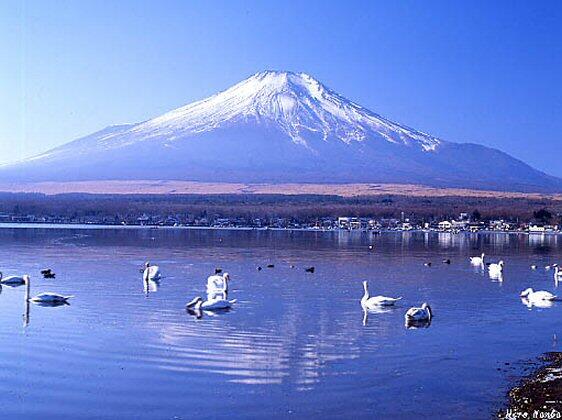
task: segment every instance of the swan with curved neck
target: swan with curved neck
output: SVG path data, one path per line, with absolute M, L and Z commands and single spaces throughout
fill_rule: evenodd
M 525 298 L 530 301 L 553 301 L 557 299 L 557 296 L 547 291 L 535 291 L 531 288 L 528 288 L 520 293 L 520 297 Z
M 155 265 L 151 265 L 150 262 L 146 262 L 145 267 L 143 273 L 143 278 L 145 281 L 152 280 L 158 280 L 161 278 L 161 274 L 159 266 Z
M 29 276 L 25 274 L 24 279 L 25 279 L 26 291 L 25 299 L 29 302 L 50 304 L 65 303 L 74 296 L 65 296 L 58 294 L 50 292 L 44 292 L 37 295 L 33 297 L 30 297 L 31 282 Z
M 427 303 L 423 303 L 420 307 L 413 307 L 408 310 L 405 315 L 406 321 L 430 321 L 433 317 L 433 313 L 431 307 Z
M 504 268 L 504 262 L 505 261 L 501 260 L 497 263 L 494 263 L 489 265 L 488 268 L 489 272 L 492 273 L 502 273 Z
M 396 298 L 388 297 L 380 295 L 371 297 L 368 290 L 368 282 L 363 280 L 364 294 L 361 300 L 361 304 L 363 308 L 367 309 L 374 308 L 381 306 L 391 306 L 401 299 L 401 297 Z
M 483 265 L 484 263 L 485 254 L 483 253 L 479 256 L 470 257 L 470 260 L 471 264 L 478 265 Z
M 207 294 L 214 293 L 224 293 L 228 292 L 228 287 L 230 279 L 229 273 L 225 273 L 221 275 L 220 274 L 216 274 L 208 277 L 207 282 Z

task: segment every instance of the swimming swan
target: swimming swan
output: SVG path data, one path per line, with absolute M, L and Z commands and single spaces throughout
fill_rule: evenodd
M 21 285 L 25 284 L 25 275 L 23 276 L 9 276 L 4 278 L 2 272 L 0 272 L 0 284 L 11 285 Z
M 549 292 L 545 291 L 535 291 L 534 292 L 532 288 L 528 288 L 520 293 L 520 297 L 525 298 L 530 301 L 536 302 L 537 301 L 553 301 L 557 299 L 557 296 Z
M 502 273 L 504 268 L 504 261 L 502 260 L 497 263 L 493 263 L 488 266 L 489 273 L 491 274 L 498 273 Z
M 209 276 L 207 280 L 207 293 L 221 293 L 228 292 L 228 284 L 230 280 L 230 277 L 228 273 L 224 273 L 223 275 L 217 275 L 217 274 Z
M 423 303 L 421 307 L 413 307 L 408 310 L 405 315 L 405 321 L 430 321 L 433 317 L 432 309 L 427 303 Z
M 484 260 L 485 254 L 483 253 L 479 256 L 469 257 L 470 261 L 471 264 L 476 265 L 482 265 L 484 264 Z
M 159 280 L 161 277 L 161 273 L 158 265 L 151 265 L 149 264 L 151 263 L 147 262 L 145 264 L 145 268 L 143 272 L 143 278 L 145 281 L 150 280 Z
M 363 281 L 364 294 L 361 300 L 361 304 L 364 309 L 376 309 L 381 306 L 391 306 L 395 304 L 398 300 L 403 299 L 400 297 L 396 298 L 381 296 L 382 295 L 370 297 L 368 289 L 368 285 L 367 281 Z
M 186 307 L 190 309 L 210 311 L 219 310 L 229 309 L 236 301 L 237 299 L 229 300 L 224 297 L 227 295 L 223 295 L 223 297 L 218 297 L 211 299 L 205 301 L 199 296 L 195 298 L 191 301 L 186 304 Z
M 545 309 L 553 307 L 554 303 L 554 301 L 548 300 L 530 300 L 524 297 L 522 297 L 520 301 L 530 309 L 534 307 L 542 309 Z
M 43 292 L 32 298 L 30 298 L 30 277 L 27 275 L 25 275 L 26 291 L 26 301 L 30 301 L 35 303 L 52 304 L 56 305 L 57 304 L 66 303 L 69 299 L 75 296 L 65 296 L 50 292 Z

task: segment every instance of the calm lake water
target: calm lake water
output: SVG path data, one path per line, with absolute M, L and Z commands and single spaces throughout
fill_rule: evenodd
M 29 273 L 32 277 L 32 294 L 47 291 L 76 295 L 70 306 L 52 307 L 30 306 L 26 327 L 25 287 L 3 287 L 0 294 L 0 408 L 1 418 L 264 418 L 268 417 L 389 418 L 488 418 L 504 401 L 505 393 L 523 371 L 523 361 L 560 348 L 562 301 L 549 308 L 527 308 L 517 295 L 527 287 L 556 292 L 552 271 L 544 271 L 544 265 L 561 261 L 562 237 L 494 234 L 387 233 L 378 236 L 357 232 L 319 232 L 115 229 L 0 229 L 0 269 L 5 275 Z M 198 319 L 185 311 L 185 302 L 205 292 L 206 277 L 219 266 L 232 275 L 230 298 L 239 299 L 230 312 Z M 360 305 L 363 280 L 369 280 L 371 293 L 404 297 L 396 308 L 365 317 Z M 506 262 L 503 282 L 493 281 L 484 271 L 470 266 L 467 257 L 481 252 Z M 436 317 L 428 328 L 406 329 L 403 316 L 408 307 L 429 301 Z M 145 292 L 138 267 L 147 259 L 160 266 L 164 276 L 159 286 Z M 58 274 L 54 280 L 41 279 L 38 270 L 50 266 Z M 304 266 L 316 266 L 315 274 L 305 273 Z M 452 260 L 451 266 L 440 263 L 445 257 Z M 540 266 L 535 272 L 528 268 L 533 262 Z M 432 260 L 430 269 L 422 264 Z

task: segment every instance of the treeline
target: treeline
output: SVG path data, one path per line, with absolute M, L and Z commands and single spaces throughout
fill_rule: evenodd
M 269 219 L 278 217 L 307 221 L 325 217 L 351 216 L 381 218 L 399 218 L 403 215 L 418 220 L 431 220 L 456 217 L 462 212 L 477 214 L 482 220 L 499 218 L 523 221 L 532 220 L 539 210 L 545 209 L 557 223 L 562 210 L 562 202 L 549 199 L 462 197 L 411 197 L 400 195 L 349 197 L 322 195 L 161 195 L 106 195 L 72 194 L 49 195 L 24 193 L 0 193 L 0 214 L 48 216 L 60 216 L 69 218 L 84 217 L 139 217 L 143 215 L 188 215 L 194 217 L 219 217 L 232 218 L 236 217 Z

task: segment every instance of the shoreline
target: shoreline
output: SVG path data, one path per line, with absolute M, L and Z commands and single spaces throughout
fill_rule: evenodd
M 129 229 L 168 230 L 218 230 L 225 231 L 229 230 L 240 231 L 284 231 L 315 232 L 330 233 L 328 232 L 367 233 L 371 232 L 375 234 L 386 233 L 432 233 L 456 235 L 466 234 L 470 235 L 487 234 L 525 235 L 533 237 L 550 236 L 562 235 L 562 231 L 529 232 L 512 230 L 508 231 L 482 230 L 476 232 L 464 231 L 456 232 L 435 230 L 431 229 L 413 229 L 409 230 L 389 229 L 370 230 L 368 229 L 332 229 L 310 228 L 289 228 L 267 227 L 244 227 L 196 226 L 191 226 L 181 225 L 177 226 L 163 225 L 121 225 L 117 224 L 55 223 L 29 222 L 20 223 L 16 222 L 0 222 L 0 229 L 81 229 L 85 230 L 92 229 Z
M 562 419 L 562 352 L 548 352 L 539 357 L 540 367 L 536 369 L 530 374 L 523 377 L 507 394 L 508 401 L 506 409 L 501 409 L 497 414 L 497 418 L 508 420 L 525 419 Z

